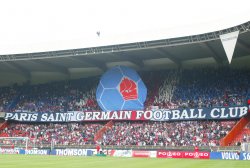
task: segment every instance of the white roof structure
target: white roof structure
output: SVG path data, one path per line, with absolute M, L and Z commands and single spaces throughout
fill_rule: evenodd
M 201 2 L 197 0 L 183 1 L 168 1 L 164 0 L 154 1 L 131 1 L 133 0 L 123 1 L 108 0 L 104 1 L 91 0 L 74 0 L 70 1 L 56 0 L 51 1 L 47 0 L 39 1 L 25 0 L 19 1 L 10 0 L 5 2 L 0 2 L 0 86 L 10 85 L 14 83 L 22 83 L 30 80 L 33 84 L 61 80 L 74 79 L 89 76 L 99 75 L 115 65 L 123 65 L 131 67 L 137 70 L 150 70 L 182 67 L 187 68 L 198 66 L 214 66 L 229 65 L 227 57 L 220 39 L 220 35 L 240 31 L 233 55 L 231 66 L 241 68 L 250 68 L 250 1 L 244 0 L 238 0 L 236 4 L 225 0 L 217 1 L 213 0 Z
M 103 1 L 97 0 L 73 0 L 69 1 L 65 0 L 42 0 L 38 1 L 28 0 L 9 0 L 0 2 L 0 19 L 1 23 L 0 30 L 0 55 L 16 54 L 40 52 L 82 48 L 111 45 L 173 38 L 201 34 L 229 28 L 246 22 L 250 20 L 250 1 L 246 0 L 237 0 L 237 2 L 224 0 L 219 1 L 215 0 L 204 1 L 194 0 L 185 1 L 181 0 L 170 1 L 162 0 L 128 0 L 124 1 L 120 0 L 107 0 Z M 99 37 L 96 32 L 100 32 Z

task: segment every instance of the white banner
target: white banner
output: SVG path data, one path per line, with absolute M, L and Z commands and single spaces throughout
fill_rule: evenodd
M 13 120 L 25 122 L 70 122 L 79 121 L 77 122 L 84 121 L 97 121 L 120 120 L 142 120 L 165 121 L 190 120 L 206 120 L 223 119 L 221 120 L 228 119 L 233 119 L 240 118 L 248 114 L 248 110 L 249 110 L 247 106 L 236 106 L 232 107 L 225 107 L 203 108 L 197 108 L 175 109 L 166 109 L 151 111 L 136 110 L 128 111 L 113 111 L 109 112 L 95 111 L 88 111 L 84 112 L 80 111 L 70 111 L 62 113 L 63 112 L 6 112 L 5 116 L 5 120 Z
M 238 38 L 239 32 L 240 31 L 236 31 L 234 32 L 221 35 L 220 36 L 221 41 L 227 56 L 229 62 L 230 64 L 233 56 L 233 55 L 236 43 Z

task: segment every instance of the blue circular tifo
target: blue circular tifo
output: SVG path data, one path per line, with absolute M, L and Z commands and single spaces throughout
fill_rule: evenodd
M 147 89 L 144 83 L 136 71 L 130 68 L 123 66 L 116 66 L 104 73 L 99 82 L 96 92 L 96 97 L 98 104 L 103 111 L 107 111 L 130 110 L 143 110 L 144 108 L 144 103 L 146 99 L 147 93 Z

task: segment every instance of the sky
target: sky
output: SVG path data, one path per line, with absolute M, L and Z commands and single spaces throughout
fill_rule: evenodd
M 234 26 L 250 21 L 250 0 L 239 0 L 235 1 L 227 0 L 210 0 L 206 1 L 202 0 L 66 0 L 10 0 L 6 1 L 2 0 L 0 3 L 0 55 L 49 51 L 82 48 L 125 43 L 154 40 L 192 35 L 210 32 Z M 99 37 L 96 32 L 100 32 Z

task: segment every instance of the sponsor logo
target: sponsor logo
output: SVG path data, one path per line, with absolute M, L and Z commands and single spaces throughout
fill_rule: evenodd
M 226 152 L 222 152 L 221 155 L 222 155 L 222 159 L 229 160 L 239 160 L 239 154 L 237 153 Z
M 110 152 L 110 156 L 121 157 L 132 157 L 132 150 L 113 150 Z
M 158 151 L 157 154 L 158 157 L 165 158 L 181 158 L 181 154 L 182 156 L 181 152 L 175 151 Z
M 150 157 L 150 151 L 133 151 L 132 154 L 133 157 Z
M 0 154 L 19 154 L 19 150 L 17 149 L 6 149 L 0 148 Z
M 242 153 L 243 158 L 239 158 L 242 160 L 250 160 L 250 153 Z
M 27 150 L 26 149 L 25 154 L 36 155 L 47 155 L 48 154 L 48 150 Z
M 56 149 L 55 152 L 56 150 L 56 155 L 69 156 L 89 156 L 93 155 L 93 154 L 92 150 L 80 149 Z
M 160 158 L 190 158 L 205 159 L 209 159 L 210 155 L 209 152 L 195 152 L 179 151 L 157 151 L 157 157 Z
M 210 153 L 208 152 L 184 152 L 183 157 L 183 158 L 187 158 L 202 159 L 209 159 L 210 155 Z
M 120 84 L 120 88 L 119 90 L 125 101 L 126 100 L 134 100 L 138 99 L 137 87 L 136 83 L 132 80 L 131 80 L 128 78 L 123 78 Z
M 184 156 L 197 158 L 205 156 L 206 157 L 210 156 L 209 155 L 209 153 L 207 152 L 186 152 L 185 151 Z

